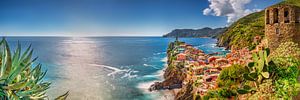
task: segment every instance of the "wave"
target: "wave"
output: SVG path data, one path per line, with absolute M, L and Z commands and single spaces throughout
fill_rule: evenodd
M 161 57 L 155 57 L 157 58 L 151 57 L 151 59 L 159 60 L 157 61 L 164 63 L 162 64 L 165 67 L 161 68 L 156 68 L 160 70 L 158 70 L 154 73 L 146 75 L 139 77 L 140 81 L 138 85 L 136 87 L 142 91 L 144 91 L 143 92 L 147 98 L 153 99 L 156 100 L 173 100 L 174 98 L 174 94 L 171 94 L 173 93 L 167 90 L 155 91 L 150 92 L 149 90 L 148 90 L 151 85 L 155 83 L 153 82 L 163 81 L 164 78 L 163 77 L 164 71 L 167 67 L 167 57 L 159 58 Z M 144 66 L 151 67 L 161 66 L 161 65 L 157 65 L 143 64 Z M 155 56 L 160 55 L 167 52 L 160 52 L 162 53 L 158 53 L 152 54 Z M 160 59 L 157 59 L 158 58 Z
M 155 65 L 143 64 L 143 66 L 147 67 L 151 67 L 155 69 L 161 69 L 155 66 Z
M 160 52 L 156 53 L 153 53 L 153 55 L 157 55 L 166 54 L 166 52 Z
M 210 44 L 212 48 L 216 48 L 217 46 L 217 44 L 215 43 L 211 44 Z
M 166 57 L 165 57 L 160 60 L 161 61 L 165 63 L 167 63 L 168 58 Z
M 139 72 L 131 69 L 120 69 L 115 67 L 104 65 L 94 64 L 90 64 L 90 66 L 102 67 L 107 69 L 112 70 L 112 72 L 106 75 L 108 76 L 112 76 L 114 78 L 116 74 L 123 74 L 124 72 L 124 75 L 119 78 L 134 78 L 138 76 L 134 74 L 136 73 Z
M 60 43 L 67 44 L 92 44 L 96 42 L 89 40 L 88 40 L 64 40 Z

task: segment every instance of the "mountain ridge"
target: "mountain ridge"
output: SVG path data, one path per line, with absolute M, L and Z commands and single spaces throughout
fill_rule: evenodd
M 193 36 L 193 38 L 208 37 L 218 37 L 216 36 L 224 32 L 227 28 L 228 27 L 218 28 L 213 28 L 215 29 L 208 27 L 203 27 L 205 28 L 197 29 L 175 29 L 168 33 L 162 36 L 165 37 L 188 37 L 192 38 Z

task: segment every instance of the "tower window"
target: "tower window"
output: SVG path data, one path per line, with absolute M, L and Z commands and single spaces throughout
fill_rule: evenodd
M 279 12 L 277 8 L 275 8 L 273 12 L 273 15 L 274 23 L 278 23 L 279 22 L 279 18 L 278 14 Z
M 296 13 L 296 21 L 294 22 L 299 23 L 300 23 L 300 13 L 299 15 L 300 11 L 299 13 Z
M 289 11 L 286 7 L 284 10 L 284 21 L 285 23 L 289 23 L 290 22 L 290 18 Z
M 276 28 L 275 33 L 278 35 L 280 35 L 280 31 L 279 28 Z
M 269 17 L 270 13 L 269 15 L 269 10 L 267 10 L 266 13 L 266 24 L 270 24 L 270 20 Z

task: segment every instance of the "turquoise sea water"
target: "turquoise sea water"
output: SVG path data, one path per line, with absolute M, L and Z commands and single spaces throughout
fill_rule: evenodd
M 23 47 L 25 47 L 31 44 L 34 50 L 34 55 L 39 57 L 38 62 L 43 64 L 44 70 L 49 70 L 45 78 L 48 81 L 52 82 L 51 88 L 48 93 L 51 99 L 70 90 L 69 100 L 150 100 L 167 99 L 162 92 L 148 92 L 147 89 L 152 82 L 162 80 L 163 69 L 165 68 L 166 58 L 166 51 L 168 43 L 175 40 L 172 38 L 148 37 L 89 37 L 91 38 L 83 37 L 8 37 L 7 39 L 12 47 L 13 49 L 19 40 Z M 219 48 L 215 46 L 216 41 L 215 39 L 207 38 L 182 38 L 181 40 L 203 50 L 207 53 L 222 52 L 226 52 L 223 48 Z

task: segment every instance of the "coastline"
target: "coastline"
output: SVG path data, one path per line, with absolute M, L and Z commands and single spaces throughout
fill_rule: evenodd
M 176 94 L 175 90 L 164 90 L 160 91 L 152 92 L 149 91 L 148 88 L 149 87 L 155 82 L 159 81 L 163 81 L 164 79 L 164 71 L 166 70 L 167 66 L 167 57 L 165 57 L 160 60 L 163 62 L 164 62 L 164 68 L 152 74 L 143 76 L 144 77 L 154 77 L 159 79 L 157 80 L 156 80 L 145 82 L 139 83 L 137 87 L 138 88 L 144 92 L 145 94 L 150 96 L 150 98 L 155 98 L 157 100 L 173 100 Z
M 167 59 L 165 67 L 161 73 L 162 77 L 159 81 L 161 82 L 154 81 L 153 80 L 152 85 L 148 85 L 150 93 L 152 91 L 157 92 L 157 91 L 161 92 L 163 91 L 165 96 L 168 95 L 172 94 L 173 95 L 168 97 L 172 97 L 172 99 L 170 100 L 174 100 L 175 97 L 176 99 L 179 94 L 180 96 L 180 92 L 186 88 L 186 81 L 188 76 L 184 71 L 180 70 L 174 70 L 170 67 L 174 66 L 173 63 L 174 61 L 173 57 L 178 55 L 172 55 L 172 52 L 175 50 L 176 46 L 176 43 L 180 41 L 176 40 L 175 42 L 171 42 L 168 47 L 167 54 Z M 197 47 L 197 48 L 183 42 L 180 42 L 177 46 L 179 46 L 179 44 L 182 43 L 182 45 L 186 45 L 187 48 L 192 48 L 198 52 L 196 53 L 200 53 L 204 55 L 202 56 L 205 56 L 205 60 L 214 55 L 206 54 L 201 50 L 200 50 L 198 46 Z M 216 44 L 211 45 L 215 47 Z M 179 50 L 179 52 L 183 52 L 181 51 Z M 219 53 L 214 53 L 217 54 Z M 166 97 L 165 99 L 167 99 Z
M 247 49 L 238 50 L 234 50 L 229 52 L 223 52 L 226 54 L 218 53 L 208 53 L 202 50 L 197 46 L 193 46 L 184 42 L 178 41 L 177 39 L 168 45 L 167 54 L 167 64 L 163 72 L 163 79 L 159 82 L 155 82 L 149 87 L 149 91 L 155 91 L 153 92 L 160 91 L 158 92 L 165 91 L 170 92 L 174 95 L 172 100 L 188 100 L 196 98 L 198 95 L 203 96 L 210 90 L 215 89 L 218 87 L 217 83 L 217 79 L 219 75 L 222 70 L 231 66 L 235 64 L 245 64 L 250 61 L 251 56 L 249 56 L 251 52 Z M 213 44 L 212 47 L 215 47 L 215 44 Z M 224 47 L 222 50 L 223 51 Z M 242 58 L 244 59 L 239 59 Z

